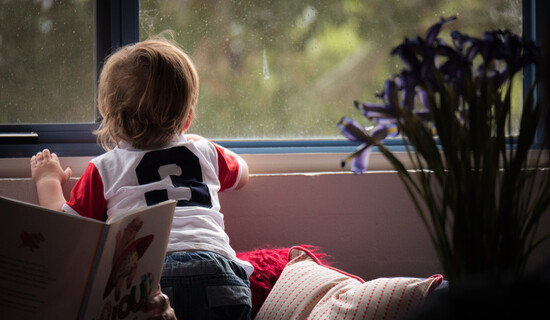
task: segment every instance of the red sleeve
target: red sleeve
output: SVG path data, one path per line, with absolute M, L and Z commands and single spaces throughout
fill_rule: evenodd
M 220 191 L 230 189 L 235 186 L 238 182 L 240 178 L 240 165 L 238 159 L 233 155 L 227 152 L 225 148 L 214 144 L 217 152 L 218 158 L 218 177 L 221 185 Z
M 104 189 L 102 180 L 96 167 L 90 162 L 84 173 L 76 183 L 72 190 L 70 199 L 66 204 L 82 216 L 99 220 L 103 220 L 106 212 L 106 201 L 104 195 Z

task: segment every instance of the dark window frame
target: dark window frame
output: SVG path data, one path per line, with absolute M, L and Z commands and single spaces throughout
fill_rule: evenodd
M 98 145 L 96 137 L 91 133 L 99 126 L 99 115 L 96 113 L 96 123 L 46 124 L 0 124 L 0 158 L 28 157 L 45 148 L 53 149 L 60 156 L 97 156 L 105 151 Z M 139 41 L 139 0 L 95 0 L 94 4 L 95 34 L 95 43 L 94 64 L 96 68 L 96 80 L 102 66 L 104 59 L 115 49 L 127 44 Z M 343 139 L 325 140 L 300 139 L 302 140 L 230 140 L 217 142 L 242 154 L 310 153 L 351 152 L 357 145 Z M 543 0 L 523 0 L 523 35 L 527 40 L 540 41 L 543 37 L 547 14 L 550 13 L 550 2 Z M 534 77 L 535 69 L 526 69 L 524 86 L 528 86 Z M 388 146 L 395 150 L 400 149 L 401 141 L 387 141 Z

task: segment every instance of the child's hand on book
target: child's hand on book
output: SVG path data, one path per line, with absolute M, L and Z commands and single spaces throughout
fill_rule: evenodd
M 172 320 L 177 320 L 173 308 L 171 308 L 170 303 L 168 296 L 162 293 L 159 286 L 159 289 L 156 294 L 148 300 L 147 305 L 147 310 L 151 312 L 150 320 L 162 319 L 165 320 L 167 319 Z

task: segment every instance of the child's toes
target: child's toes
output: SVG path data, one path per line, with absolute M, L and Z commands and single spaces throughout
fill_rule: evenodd
M 51 158 L 51 155 L 49 150 L 48 149 L 44 149 L 42 153 L 43 153 L 44 160 L 45 158 L 46 160 Z

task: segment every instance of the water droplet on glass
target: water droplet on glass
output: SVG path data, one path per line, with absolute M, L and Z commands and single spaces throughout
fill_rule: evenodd
M 270 79 L 270 75 L 269 70 L 267 59 L 266 49 L 264 47 L 263 52 L 263 76 L 264 80 L 266 80 Z

